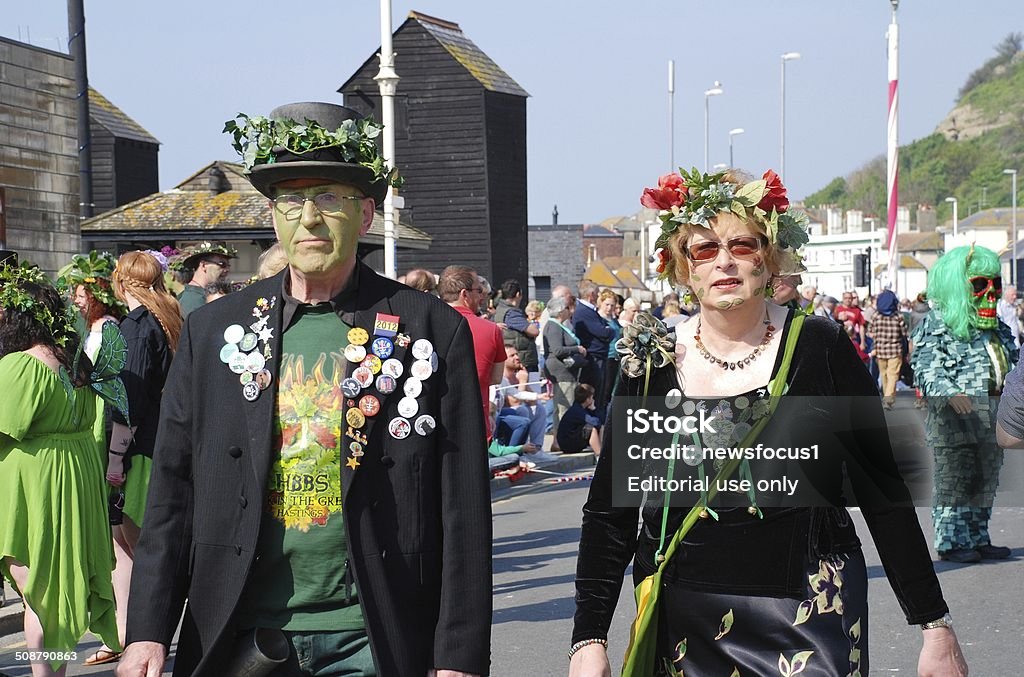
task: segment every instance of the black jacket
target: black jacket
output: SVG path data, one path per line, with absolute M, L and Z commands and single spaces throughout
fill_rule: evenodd
M 841 326 L 825 318 L 807 317 L 796 347 L 787 380 L 789 387 L 779 411 L 791 397 L 819 399 L 824 405 L 831 401 L 850 408 L 845 412 L 829 411 L 827 417 L 844 416 L 858 424 L 842 443 L 847 449 L 850 479 L 887 576 L 910 624 L 938 619 L 947 609 L 916 514 L 894 462 L 878 391 Z M 856 550 L 860 544 L 848 512 L 844 507 L 782 508 L 765 509 L 763 521 L 751 517 L 744 508 L 718 510 L 721 521 L 699 520 L 666 566 L 663 581 L 696 590 L 779 597 L 799 597 L 806 584 L 805 569 L 811 558 Z M 635 583 L 656 571 L 653 563 L 660 536 L 662 506 L 646 507 L 638 536 L 636 508 L 617 508 L 612 505 L 613 430 L 604 429 L 603 447 L 584 512 L 576 580 L 576 613 L 572 641 L 606 637 L 627 563 L 634 558 Z M 660 396 L 679 386 L 674 366 L 653 372 L 648 393 Z M 777 412 L 759 439 L 793 440 L 802 433 L 774 423 L 779 419 L 793 421 Z M 818 490 L 837 506 L 842 506 L 842 474 L 832 473 Z M 667 533 L 670 538 L 683 520 L 687 509 L 671 508 Z M 644 378 L 623 380 L 617 394 L 637 394 Z M 779 367 L 793 312 L 787 320 L 775 369 Z M 881 487 L 889 500 L 877 501 L 872 492 Z M 865 396 L 842 400 L 827 398 L 835 395 Z
M 129 458 L 137 454 L 151 457 L 156 442 L 162 393 L 172 360 L 172 353 L 165 333 L 154 315 L 142 305 L 124 317 L 119 326 L 127 345 L 126 363 L 120 375 L 126 389 L 131 427 L 137 427 L 127 453 Z M 128 424 L 117 410 L 112 409 L 114 420 L 124 425 Z
M 363 429 L 369 440 L 357 470 L 342 464 L 343 515 L 351 560 L 376 665 L 382 677 L 426 674 L 433 667 L 484 674 L 488 673 L 491 608 L 491 519 L 482 412 L 470 331 L 466 320 L 440 300 L 379 276 L 359 263 L 359 286 L 345 320 L 372 333 L 377 312 L 399 316 L 401 333 L 430 340 L 439 357 L 439 370 L 423 384 L 419 411 L 433 414 L 438 426 L 431 435 L 395 439 L 386 430 L 403 392 L 401 382 Z M 275 397 L 282 331 L 282 280 L 287 271 L 196 310 L 187 319 L 164 396 L 144 528 L 135 557 L 127 642 L 150 640 L 169 645 L 186 599 L 188 603 L 175 663 L 175 675 L 219 675 L 238 630 L 232 620 L 252 563 L 262 518 L 263 495 L 271 460 Z M 274 333 L 268 368 L 274 373 L 273 386 L 252 402 L 244 400 L 239 380 L 219 358 L 225 328 L 233 324 L 251 325 L 257 299 L 277 297 L 268 322 Z M 397 347 L 394 356 L 405 363 L 405 378 L 413 359 L 410 350 Z

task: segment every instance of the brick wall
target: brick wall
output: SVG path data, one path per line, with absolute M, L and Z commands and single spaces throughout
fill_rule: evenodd
M 528 226 L 529 270 L 531 293 L 534 286 L 534 280 L 538 277 L 550 277 L 552 287 L 562 284 L 567 285 L 575 290 L 585 271 L 584 263 L 577 254 L 583 247 L 582 224 L 556 225 Z

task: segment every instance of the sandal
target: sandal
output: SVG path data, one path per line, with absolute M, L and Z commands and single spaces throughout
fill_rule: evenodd
M 116 652 L 105 646 L 102 647 L 84 661 L 84 665 L 89 666 L 93 666 L 105 664 L 118 661 L 121 656 L 121 652 Z

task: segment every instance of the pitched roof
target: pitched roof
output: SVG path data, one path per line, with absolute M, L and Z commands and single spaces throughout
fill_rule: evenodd
M 624 238 L 623 234 L 615 232 L 603 226 L 599 225 L 590 224 L 584 226 L 583 233 L 583 237 L 614 238 Z
M 610 287 L 621 288 L 626 286 L 615 274 L 600 258 L 591 263 L 583 277 L 583 279 L 589 280 L 601 287 Z
M 909 232 L 897 234 L 897 247 L 899 251 L 944 251 L 944 242 L 941 234 L 933 231 L 928 231 L 924 232 Z
M 269 203 L 266 197 L 255 190 L 241 174 L 241 165 L 216 160 L 182 182 L 179 187 L 163 193 L 158 192 L 81 222 L 83 233 L 199 232 L 243 234 L 257 231 L 272 232 L 273 226 Z M 399 221 L 397 231 L 400 247 L 422 249 L 428 248 L 432 239 L 428 234 Z M 217 193 L 203 188 L 205 179 L 214 168 L 222 170 L 232 185 L 232 189 Z M 361 241 L 371 244 L 382 244 L 384 229 L 383 215 L 376 211 L 370 231 Z M 234 179 L 240 178 L 245 182 L 236 187 Z
M 89 108 L 90 118 L 118 138 L 128 139 L 147 143 L 160 144 L 157 139 L 95 89 L 90 86 L 89 91 Z
M 458 24 L 411 10 L 407 20 L 399 30 L 411 21 L 415 21 L 430 33 L 449 54 L 464 67 L 486 90 L 526 97 L 530 95 L 486 54 L 475 45 L 462 31 Z
M 630 268 L 614 268 L 613 271 L 616 277 L 622 281 L 624 287 L 631 289 L 649 290 L 647 286 L 640 279 Z
M 1012 222 L 1013 210 L 1010 208 L 993 208 L 977 212 L 963 219 L 960 219 L 958 226 L 961 231 L 966 229 L 979 228 L 1007 228 L 1011 226 Z M 1024 207 L 1018 207 L 1017 212 L 1017 218 L 1018 224 L 1024 223 Z

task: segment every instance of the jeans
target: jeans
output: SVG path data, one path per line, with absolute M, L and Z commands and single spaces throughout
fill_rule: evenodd
M 306 632 L 284 631 L 291 645 L 289 658 L 271 673 L 271 677 L 376 677 L 377 673 L 373 660 L 367 634 L 362 629 L 353 631 L 315 632 Z
M 495 435 L 503 444 L 517 446 L 529 441 L 539 448 L 543 448 L 544 436 L 547 425 L 547 412 L 545 407 L 539 404 L 533 411 L 527 405 L 521 405 L 516 408 L 506 407 L 498 412 Z

